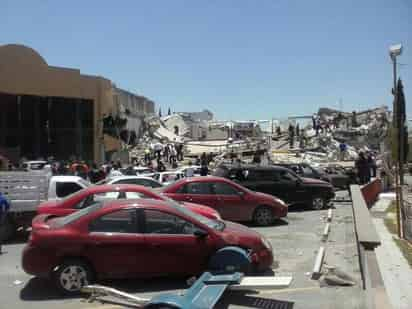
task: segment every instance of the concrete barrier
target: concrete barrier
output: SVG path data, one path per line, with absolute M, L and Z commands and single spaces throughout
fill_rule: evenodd
M 380 178 L 376 178 L 367 184 L 362 186 L 361 189 L 362 194 L 368 208 L 370 208 L 377 199 L 382 190 L 382 185 L 381 180 Z
M 355 227 L 355 232 L 357 243 L 363 288 L 365 290 L 367 299 L 366 304 L 368 309 L 392 309 L 385 288 L 382 276 L 379 269 L 375 252 L 374 251 L 376 247 L 380 246 L 381 242 L 373 223 L 364 197 L 364 193 L 358 185 L 351 185 L 350 190 L 352 199 L 352 203 Z M 381 184 L 378 182 L 365 189 L 366 195 L 371 200 L 376 197 L 375 194 L 377 195 L 375 186 Z M 369 184 L 363 187 L 368 187 Z

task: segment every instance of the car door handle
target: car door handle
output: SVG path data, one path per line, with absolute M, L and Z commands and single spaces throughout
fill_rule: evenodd
M 190 201 L 194 200 L 190 197 L 185 198 L 189 201 Z

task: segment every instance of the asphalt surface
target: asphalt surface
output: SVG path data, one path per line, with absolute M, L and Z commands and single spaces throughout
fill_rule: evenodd
M 215 308 L 270 308 L 274 309 L 343 308 L 348 309 L 365 307 L 365 296 L 361 287 L 361 279 L 354 230 L 351 203 L 338 201 L 334 203 L 333 217 L 330 234 L 326 242 L 322 242 L 322 235 L 328 210 L 316 211 L 311 211 L 296 209 L 291 209 L 286 220 L 276 222 L 273 226 L 263 228 L 250 226 L 264 235 L 271 241 L 277 263 L 272 270 L 275 275 L 290 275 L 294 277 L 292 283 L 287 289 L 261 291 L 247 294 L 236 292 L 227 292 Z M 81 298 L 64 298 L 60 296 L 50 282 L 32 277 L 24 273 L 20 265 L 21 253 L 24 247 L 25 238 L 3 245 L 4 254 L 0 255 L 0 309 L 26 309 L 29 305 L 30 309 L 67 308 L 120 308 L 111 304 L 90 303 Z M 173 279 L 133 280 L 120 280 L 98 283 L 143 297 L 150 297 L 161 292 L 180 292 L 187 288 L 186 278 Z M 323 286 L 320 281 L 311 279 L 311 272 L 314 265 L 317 251 L 321 245 L 326 247 L 325 263 L 340 268 L 353 276 L 356 281 L 356 286 Z

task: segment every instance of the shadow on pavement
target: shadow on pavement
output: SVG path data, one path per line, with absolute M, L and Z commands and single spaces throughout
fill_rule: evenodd
M 7 240 L 3 242 L 4 245 L 19 244 L 26 243 L 28 239 L 30 233 L 24 232 L 17 232 L 15 236 L 10 239 Z
M 174 290 L 179 290 L 186 289 L 189 287 L 186 282 L 189 277 L 181 278 L 163 278 L 141 279 L 132 279 L 112 280 L 108 280 L 100 281 L 99 284 L 110 287 L 129 293 L 146 293 L 167 291 Z
M 283 219 L 276 219 L 271 225 L 267 226 L 262 226 L 265 227 L 273 227 L 287 225 L 289 224 L 288 221 L 287 221 Z M 256 223 L 251 222 L 240 222 L 238 223 L 246 226 L 249 227 L 263 227 L 255 224 Z
M 62 299 L 63 297 L 54 286 L 52 281 L 46 279 L 40 278 L 31 278 L 22 289 L 20 292 L 20 299 L 27 301 L 34 301 L 47 300 Z
M 183 290 L 189 287 L 186 282 L 186 278 L 158 278 L 156 279 L 134 279 L 110 280 L 99 281 L 95 283 L 98 284 L 117 289 L 127 293 L 146 293 L 167 291 L 174 290 Z M 27 301 L 54 300 L 59 299 L 78 298 L 82 296 L 76 296 L 70 297 L 62 295 L 56 288 L 51 280 L 40 278 L 31 278 L 22 289 L 20 292 L 20 299 Z

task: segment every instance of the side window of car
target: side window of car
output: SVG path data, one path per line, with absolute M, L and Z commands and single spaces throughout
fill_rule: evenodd
M 56 193 L 57 197 L 61 198 L 71 194 L 78 191 L 82 189 L 82 187 L 76 183 L 72 182 L 56 182 Z
M 303 167 L 302 165 L 302 170 L 304 174 L 312 174 L 314 173 L 312 169 L 308 166 L 304 165 Z
M 291 170 L 297 174 L 298 174 L 300 173 L 300 169 L 298 165 L 290 164 L 292 165 L 287 166 L 287 168 Z
M 218 195 L 238 195 L 238 191 L 233 187 L 232 186 L 225 183 L 219 182 L 217 182 L 213 184 L 214 193 Z
M 292 181 L 296 181 L 297 178 L 294 175 L 287 171 L 281 171 L 280 174 L 280 179 L 283 181 L 291 182 Z
M 186 184 L 187 188 L 186 189 L 188 194 L 212 194 L 211 188 L 211 184 L 206 182 L 193 182 Z
M 144 230 L 146 234 L 180 234 L 193 235 L 196 228 L 194 224 L 174 215 L 166 213 L 161 211 L 153 210 L 144 210 L 145 218 L 145 230 Z
M 142 185 L 153 188 L 155 188 L 162 186 L 157 183 L 157 182 L 144 179 L 142 181 Z
M 121 210 L 115 211 L 104 215 L 96 219 L 89 224 L 89 232 L 96 232 L 119 233 L 137 233 L 137 214 L 135 209 L 123 209 Z
M 129 179 L 122 179 L 114 181 L 113 180 L 112 184 L 133 184 L 133 182 Z

